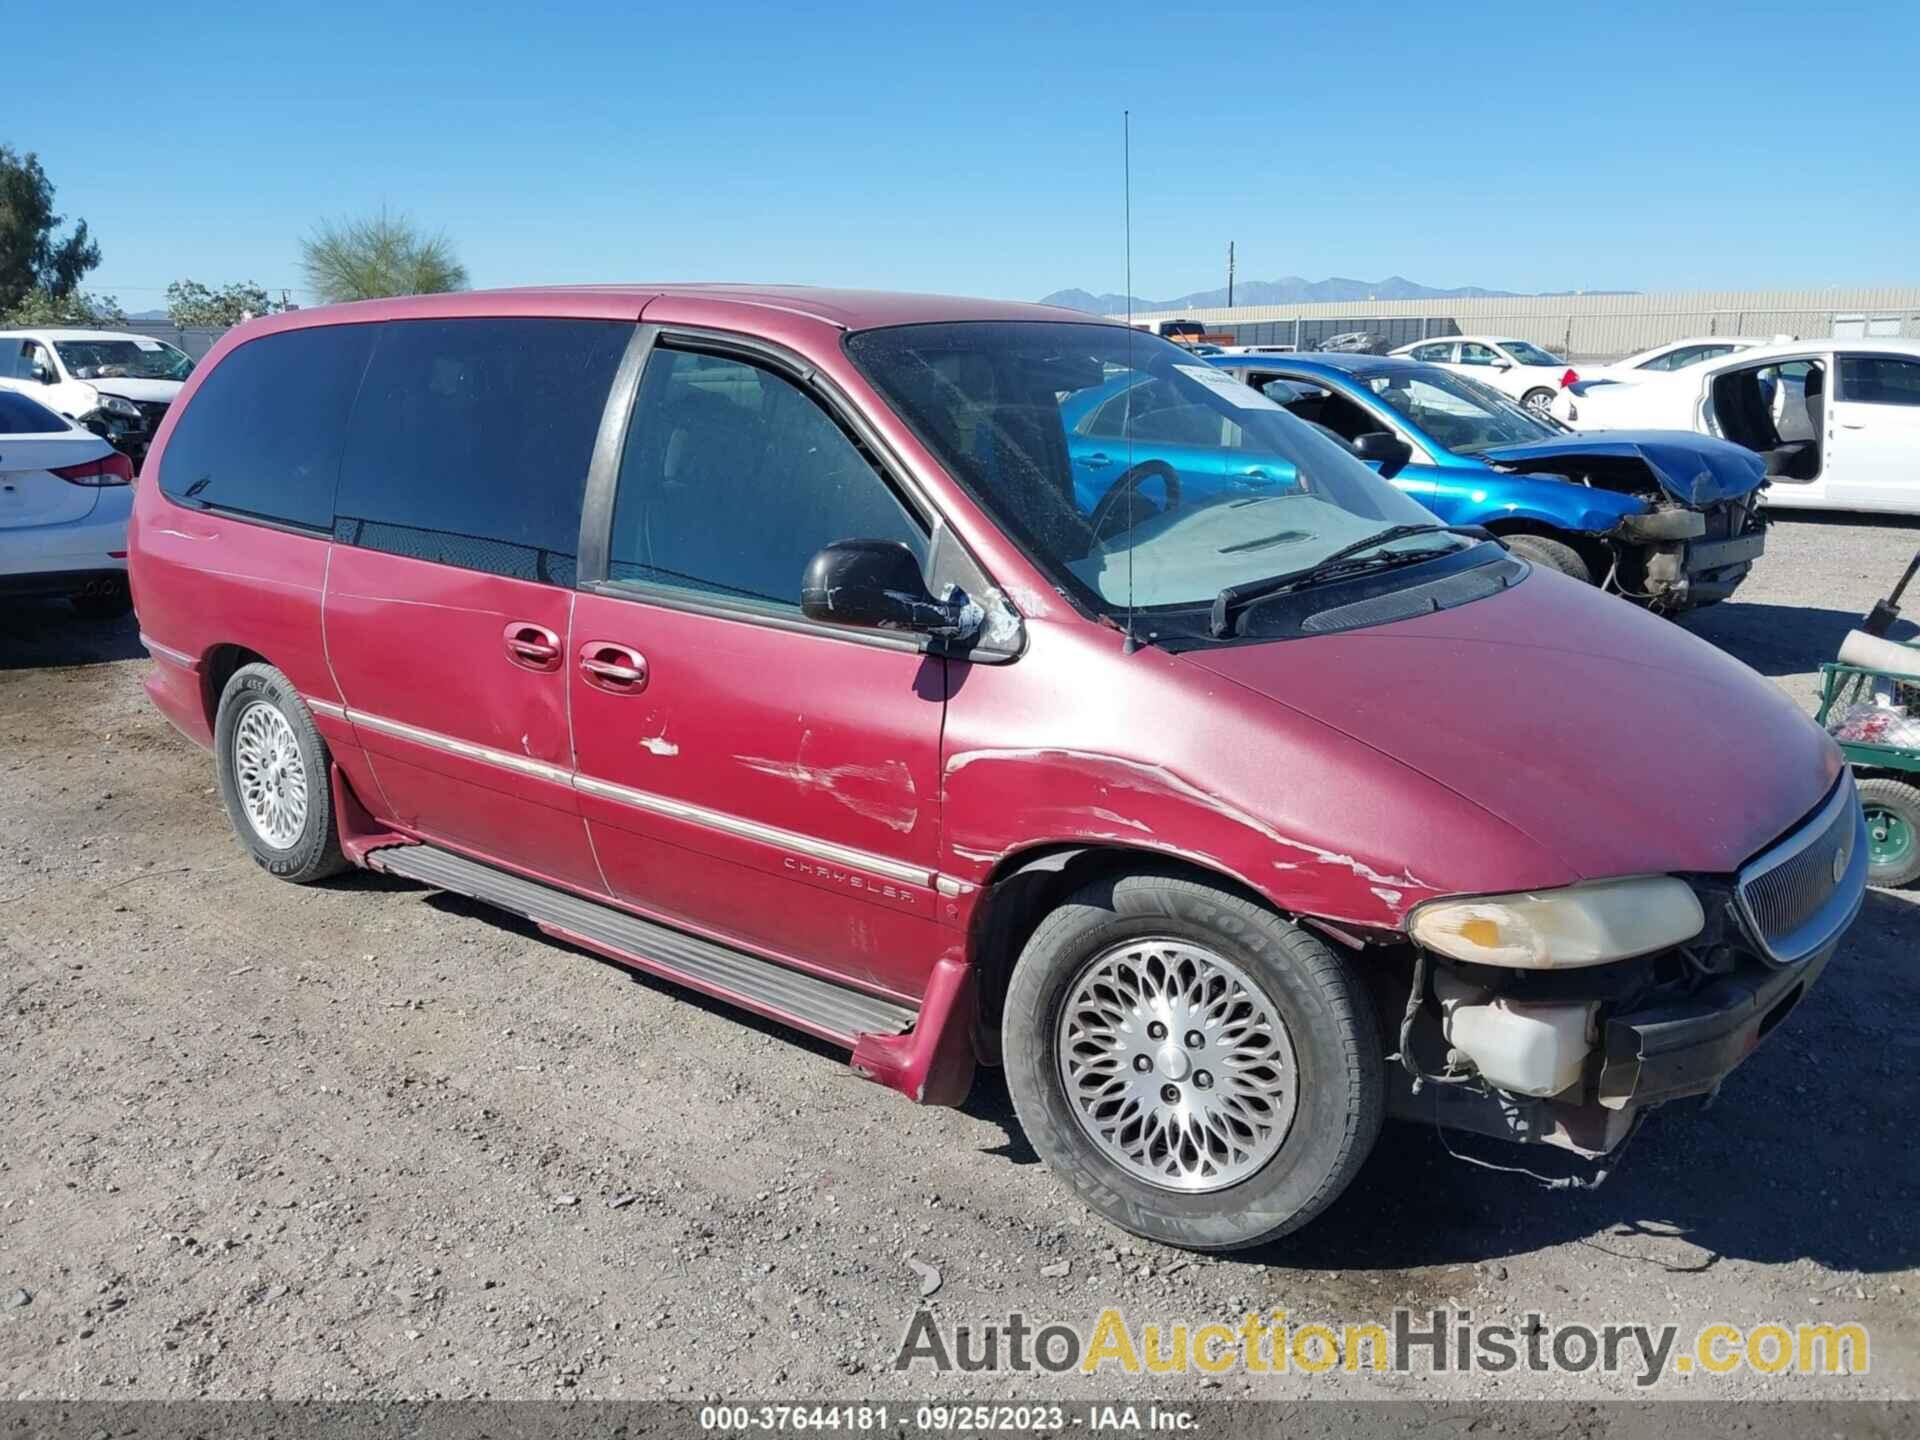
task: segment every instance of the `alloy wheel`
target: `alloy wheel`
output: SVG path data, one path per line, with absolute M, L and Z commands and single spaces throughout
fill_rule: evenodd
M 1258 1172 L 1284 1143 L 1296 1110 L 1299 1072 L 1293 1046 L 1273 1001 L 1243 969 L 1210 948 L 1170 937 L 1129 941 L 1093 957 L 1072 984 L 1058 1022 L 1057 1048 L 1061 1078 L 1075 1120 L 1103 1154 L 1133 1177 L 1171 1190 L 1200 1193 L 1224 1189 Z

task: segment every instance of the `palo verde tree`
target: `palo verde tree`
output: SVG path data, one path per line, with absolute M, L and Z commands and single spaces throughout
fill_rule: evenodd
M 467 287 L 468 275 L 444 232 L 426 234 L 405 217 L 382 210 L 373 216 L 324 221 L 302 242 L 303 268 L 309 289 L 320 300 L 331 303 L 460 290 Z
M 59 234 L 64 218 L 53 212 L 54 188 L 33 152 L 21 155 L 8 146 L 0 145 L 0 315 L 9 318 L 84 318 L 74 313 L 98 302 L 77 303 L 79 281 L 100 263 L 100 251 L 83 220 L 76 222 L 70 234 Z

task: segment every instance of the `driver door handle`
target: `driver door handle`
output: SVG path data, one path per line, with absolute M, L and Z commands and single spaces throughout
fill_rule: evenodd
M 610 694 L 634 694 L 645 688 L 649 678 L 648 663 L 641 654 L 629 647 L 612 642 L 590 641 L 580 648 L 578 659 L 585 683 Z
M 530 622 L 511 622 L 503 629 L 503 643 L 509 659 L 520 667 L 538 672 L 553 672 L 560 668 L 562 649 L 560 637 L 551 630 Z
M 1111 463 L 1110 457 L 1104 453 L 1096 453 L 1081 457 L 1079 463 L 1088 468 L 1103 468 Z

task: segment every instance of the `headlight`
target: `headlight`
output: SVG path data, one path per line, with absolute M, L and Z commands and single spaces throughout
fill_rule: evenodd
M 141 418 L 141 412 L 134 403 L 120 396 L 108 395 L 100 395 L 98 408 L 110 414 L 137 420 Z
M 1536 969 L 1569 968 L 1601 964 L 1647 954 L 1682 942 L 1700 933 L 1706 919 L 1693 889 L 1677 878 L 1657 876 L 1603 881 L 1549 891 L 1433 901 L 1415 909 L 1408 928 L 1417 943 L 1453 959 L 1488 965 Z

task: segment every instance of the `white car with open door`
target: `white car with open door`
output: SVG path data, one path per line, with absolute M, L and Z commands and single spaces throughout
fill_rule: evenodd
M 1767 456 L 1772 483 L 1765 494 L 1768 509 L 1805 508 L 1920 514 L 1920 343 L 1888 339 L 1801 341 L 1763 346 L 1637 384 L 1594 387 L 1580 398 L 1582 428 L 1689 428 L 1733 440 Z
M 1571 367 L 1566 361 L 1525 340 L 1510 337 L 1460 336 L 1411 343 L 1394 349 L 1391 354 L 1438 365 L 1499 390 L 1536 413 L 1546 414 Z
M 69 598 L 83 617 L 105 619 L 124 614 L 130 605 L 126 573 L 127 530 L 132 498 L 133 462 L 104 440 L 26 396 L 0 388 L 0 597 L 43 595 Z

